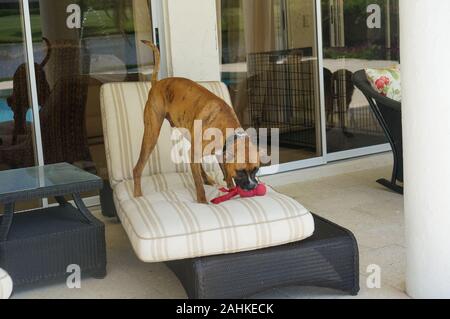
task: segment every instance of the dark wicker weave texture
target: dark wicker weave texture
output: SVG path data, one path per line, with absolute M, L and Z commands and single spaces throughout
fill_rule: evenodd
M 6 187 L 0 195 L 0 202 L 5 208 L 4 213 L 0 218 L 0 267 L 6 270 L 10 274 L 15 287 L 53 279 L 63 279 L 69 277 L 68 266 L 75 265 L 80 267 L 81 275 L 89 275 L 99 278 L 106 276 L 106 255 L 105 232 L 104 224 L 95 218 L 86 207 L 81 198 L 80 193 L 96 190 L 102 188 L 102 180 L 68 164 L 64 163 L 38 168 L 32 168 L 6 172 L 1 173 L 3 179 L 10 182 L 22 178 L 29 181 L 21 185 L 17 183 L 16 187 Z M 14 203 L 19 201 L 46 197 L 54 197 L 60 206 L 14 214 Z M 76 208 L 68 203 L 64 195 L 72 195 Z M 35 189 L 29 185 L 36 185 Z
M 184 286 L 190 298 L 213 299 L 230 299 L 247 297 L 274 287 L 295 285 L 334 288 L 355 295 L 359 292 L 359 254 L 356 240 L 351 232 L 322 218 L 315 216 L 316 230 L 312 237 L 304 241 L 272 248 L 229 255 L 215 256 L 167 263 L 169 267 L 176 273 Z
M 15 287 L 28 284 L 54 279 L 63 279 L 68 276 L 67 267 L 73 264 L 80 266 L 83 275 L 88 274 L 98 277 L 104 277 L 106 273 L 106 260 L 104 226 L 101 222 L 95 220 L 91 221 L 86 220 L 78 211 L 70 205 L 58 207 L 19 214 L 15 215 L 8 237 L 8 241 L 0 241 L 0 267 L 6 270 L 12 278 Z

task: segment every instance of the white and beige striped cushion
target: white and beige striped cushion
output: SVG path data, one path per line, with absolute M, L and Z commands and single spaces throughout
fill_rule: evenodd
M 132 196 L 133 184 L 131 180 L 118 184 L 114 191 L 115 203 L 119 216 L 137 255 L 143 262 L 159 262 L 254 250 L 302 240 L 312 235 L 314 230 L 314 223 L 311 214 L 295 200 L 269 189 L 268 196 L 249 199 L 237 199 L 218 205 L 197 204 L 192 175 L 188 173 L 173 173 L 150 176 L 143 179 L 143 197 L 137 199 Z M 220 195 L 216 187 L 205 186 L 208 200 L 212 199 Z
M 172 141 L 171 137 L 173 130 L 167 121 L 164 125 L 155 150 L 143 175 L 142 182 L 144 196 L 137 199 L 133 197 L 132 171 L 139 155 L 143 131 L 143 112 L 150 87 L 149 83 L 116 83 L 103 85 L 101 95 L 102 114 L 109 174 L 114 193 L 114 200 L 119 216 L 137 255 L 142 260 L 148 262 L 157 262 L 252 250 L 279 245 L 307 238 L 313 234 L 314 224 L 312 215 L 301 205 L 293 199 L 270 190 L 267 196 L 249 199 L 237 199 L 218 205 L 205 205 L 197 203 L 193 181 L 188 165 L 174 163 L 171 158 L 171 148 L 176 143 L 181 143 L 189 150 L 188 142 L 184 140 Z M 229 94 L 225 85 L 217 82 L 200 83 L 231 105 Z M 205 186 L 208 200 L 220 195 L 217 188 Z M 211 172 L 216 182 L 223 182 L 223 177 L 216 164 Z M 189 155 L 184 153 L 180 156 L 187 159 Z
M 11 295 L 13 288 L 13 283 L 11 277 L 4 270 L 0 268 L 0 299 L 8 299 Z

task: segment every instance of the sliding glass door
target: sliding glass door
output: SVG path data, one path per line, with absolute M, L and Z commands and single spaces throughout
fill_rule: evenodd
M 390 150 L 383 133 L 370 110 L 367 100 L 352 84 L 352 73 L 361 69 L 391 66 L 399 63 L 399 29 L 398 0 L 218 0 L 219 40 L 221 48 L 222 79 L 229 87 L 235 109 L 244 127 L 279 128 L 280 161 L 284 170 L 326 163 L 328 161 Z
M 37 164 L 37 148 L 34 121 L 32 109 L 33 97 L 31 93 L 34 84 L 31 80 L 28 67 L 27 40 L 25 27 L 23 19 L 24 11 L 21 1 L 17 0 L 0 1 L 0 170 L 6 170 L 30 167 Z M 37 207 L 41 204 L 37 201 L 15 204 L 18 210 Z M 48 92 L 49 88 L 43 85 L 40 89 L 41 92 Z M 36 102 L 41 104 L 44 100 L 36 98 Z M 36 78 L 41 79 L 41 74 L 36 74 Z
M 63 162 L 68 162 L 108 180 L 100 107 L 100 86 L 106 82 L 145 81 L 150 79 L 154 66 L 153 55 L 150 49 L 142 44 L 140 40 L 150 40 L 156 42 L 151 2 L 159 4 L 159 0 L 113 0 L 105 1 L 83 0 L 8 0 L 0 2 L 0 170 Z M 28 66 L 27 53 L 35 61 L 33 69 Z M 24 23 L 28 23 L 28 43 L 25 39 Z M 31 68 L 35 74 L 29 82 Z M 38 120 L 33 121 L 33 109 Z M 29 92 L 34 85 L 34 94 Z M 97 194 L 85 194 L 89 197 Z
M 273 145 L 279 145 L 279 159 L 281 164 L 322 157 L 318 50 L 316 34 L 315 1 L 277 0 L 221 0 L 219 6 L 222 71 L 222 79 L 229 87 L 232 97 L 234 107 L 244 128 L 269 129 L 269 152 Z M 271 129 L 277 129 L 280 133 L 276 138 L 270 133 Z
M 357 149 L 371 147 L 387 143 L 381 128 L 376 121 L 370 109 L 367 101 L 360 91 L 354 87 L 351 79 L 354 72 L 367 68 L 390 67 L 399 63 L 399 0 L 321 0 L 322 15 L 324 83 L 327 141 L 327 154 L 346 152 Z
M 153 71 L 153 54 L 140 40 L 153 40 L 153 32 L 150 3 L 146 0 L 117 0 L 111 1 L 75 0 L 40 0 L 36 5 L 31 18 L 34 37 L 33 42 L 35 57 L 38 66 L 44 74 L 50 90 L 45 93 L 45 102 L 40 109 L 40 121 L 42 132 L 42 144 L 45 163 L 69 162 L 107 179 L 107 173 L 100 107 L 100 88 L 103 83 L 114 82 L 148 80 Z
M 385 149 L 386 141 L 363 96 L 352 84 L 351 77 L 355 71 L 369 67 L 384 67 L 399 63 L 399 31 L 398 0 L 217 0 L 222 79 L 229 87 L 235 109 L 243 126 L 247 128 L 267 129 L 268 152 L 279 146 L 279 160 L 284 170 L 322 164 L 329 160 L 361 155 Z M 153 57 L 149 49 L 139 42 L 143 39 L 157 40 L 154 13 L 162 0 L 113 0 L 105 1 L 83 0 L 4 0 L 0 5 L 0 170 L 66 161 L 108 179 L 107 173 L 99 101 L 100 86 L 107 82 L 148 80 L 152 73 Z M 34 68 L 26 65 L 30 58 L 35 59 Z M 23 28 L 28 22 L 28 32 Z

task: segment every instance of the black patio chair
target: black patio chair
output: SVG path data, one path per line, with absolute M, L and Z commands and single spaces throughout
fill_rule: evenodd
M 385 179 L 380 179 L 377 182 L 395 192 L 403 194 L 403 186 L 398 183 L 403 184 L 403 157 L 402 134 L 402 122 L 401 103 L 383 96 L 373 89 L 368 80 L 365 71 L 362 70 L 355 73 L 353 77 L 354 85 L 365 95 L 374 114 L 380 125 L 384 131 L 393 151 L 394 161 L 394 165 L 391 182 Z

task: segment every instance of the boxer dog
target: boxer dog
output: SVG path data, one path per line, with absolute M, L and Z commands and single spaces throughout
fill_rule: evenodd
M 202 145 L 203 149 L 211 142 L 203 141 L 203 133 L 210 128 L 219 129 L 225 139 L 223 144 L 224 160 L 220 165 L 224 174 L 225 180 L 229 188 L 234 187 L 234 183 L 241 188 L 249 191 L 255 189 L 258 184 L 256 176 L 260 166 L 259 155 L 257 151 L 250 157 L 251 150 L 257 150 L 252 142 L 250 136 L 243 131 L 237 116 L 231 107 L 224 101 L 200 85 L 190 80 L 183 78 L 168 78 L 158 82 L 158 76 L 160 65 L 160 53 L 158 47 L 148 41 L 141 41 L 153 50 L 155 58 L 155 69 L 151 79 L 152 86 L 144 112 L 144 122 L 145 128 L 139 161 L 133 171 L 134 181 L 134 197 L 142 197 L 141 176 L 146 164 L 157 143 L 161 128 L 165 119 L 174 127 L 184 129 L 190 133 L 190 141 L 192 145 Z M 198 203 L 207 204 L 205 193 L 204 184 L 212 184 L 199 161 L 192 147 L 191 150 L 191 168 L 196 190 Z M 202 121 L 202 132 L 195 132 L 193 124 L 197 121 Z M 245 160 L 238 162 L 238 150 L 245 150 Z M 204 156 L 216 154 L 200 154 Z

